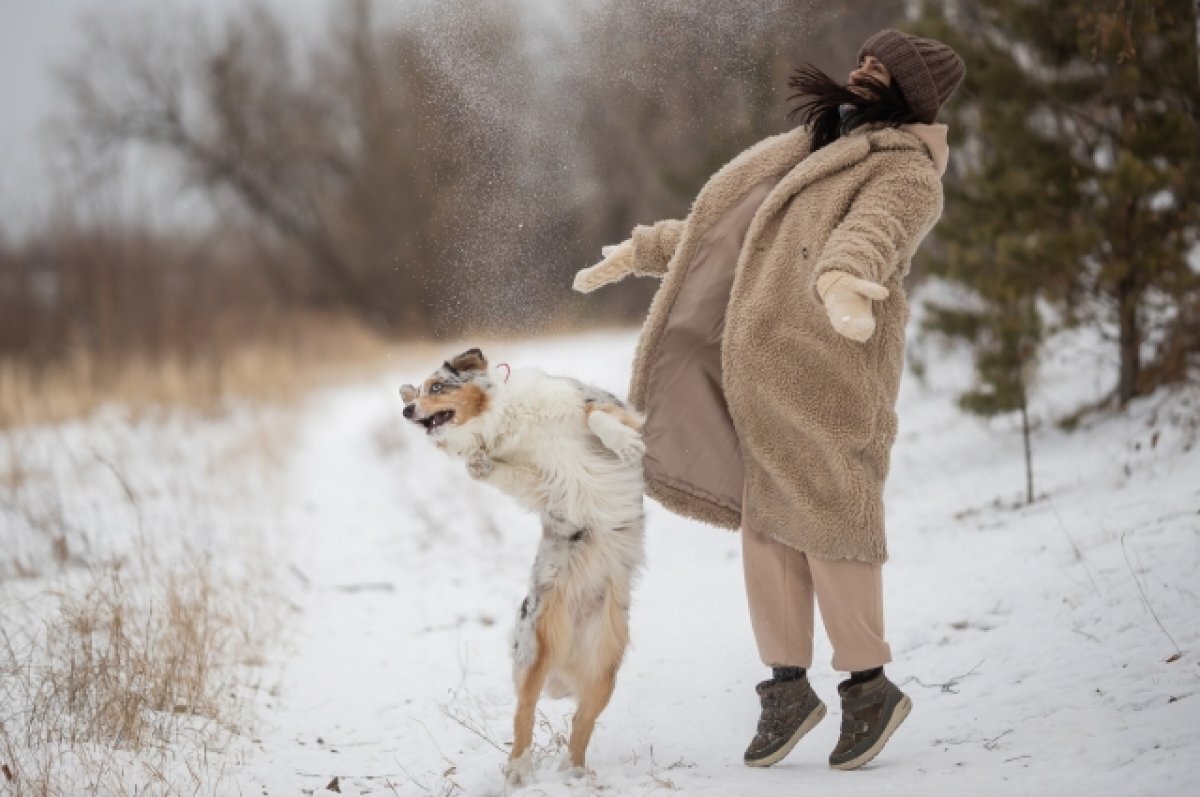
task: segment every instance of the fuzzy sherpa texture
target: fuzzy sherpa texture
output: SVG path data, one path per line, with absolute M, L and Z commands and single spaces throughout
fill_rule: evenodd
M 764 140 L 738 155 L 711 178 L 698 195 L 686 220 L 670 220 L 634 229 L 634 273 L 663 276 L 636 348 L 629 398 L 637 408 L 672 407 L 674 422 L 687 424 L 689 396 L 664 396 L 650 365 L 703 234 L 751 188 L 767 178 L 778 181 L 755 214 L 737 260 L 720 347 L 723 393 L 740 448 L 727 454 L 745 461 L 744 507 L 714 503 L 710 487 L 647 471 L 647 493 L 674 512 L 725 528 L 751 527 L 808 554 L 824 558 L 885 562 L 887 555 L 882 494 L 898 423 L 894 409 L 902 370 L 908 305 L 901 283 L 915 250 L 942 214 L 943 194 L 940 173 L 944 158 L 911 129 L 861 128 L 810 155 L 810 137 L 803 127 Z M 879 284 L 891 291 L 888 299 L 873 304 L 877 328 L 865 344 L 849 340 L 834 331 L 815 288 L 818 276 L 836 268 Z

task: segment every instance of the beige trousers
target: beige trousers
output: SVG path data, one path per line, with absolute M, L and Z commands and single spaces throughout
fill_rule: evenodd
M 761 659 L 768 666 L 811 666 L 813 656 L 814 594 L 818 603 L 825 628 L 833 649 L 832 665 L 835 670 L 854 671 L 872 669 L 891 661 L 891 650 L 884 638 L 881 565 L 851 560 L 825 560 L 809 556 L 764 534 L 743 527 L 743 564 L 751 622 Z

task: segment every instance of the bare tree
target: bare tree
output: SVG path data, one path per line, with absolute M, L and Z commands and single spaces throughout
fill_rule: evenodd
M 416 28 L 380 34 L 373 26 L 370 0 L 355 0 L 344 20 L 332 23 L 329 41 L 317 52 L 300 53 L 280 21 L 264 8 L 252 6 L 213 32 L 195 18 L 182 24 L 148 26 L 137 18 L 109 17 L 97 25 L 84 56 L 62 72 L 73 110 L 73 126 L 99 153 L 133 145 L 168 153 L 191 185 L 218 199 L 231 199 L 260 229 L 302 252 L 312 270 L 313 302 L 347 306 L 380 326 L 428 331 L 442 299 L 438 290 L 456 282 L 450 272 L 465 265 L 445 257 L 471 209 L 489 198 L 471 158 L 503 163 L 504 130 L 483 129 L 448 78 Z M 275 279 L 281 284 L 291 278 L 276 267 Z M 430 280 L 434 272 L 448 279 Z

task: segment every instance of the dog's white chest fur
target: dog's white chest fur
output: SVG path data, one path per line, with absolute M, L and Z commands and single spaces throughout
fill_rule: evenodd
M 533 369 L 514 372 L 508 381 L 494 386 L 488 409 L 469 422 L 446 430 L 444 439 L 449 452 L 468 459 L 481 450 L 499 466 L 508 466 L 535 473 L 540 485 L 536 496 L 500 480 L 496 485 L 527 506 L 580 527 L 613 527 L 626 524 L 640 514 L 643 485 L 640 461 L 644 448 L 639 433 L 603 413 L 587 413 L 585 396 L 574 381 L 546 375 Z

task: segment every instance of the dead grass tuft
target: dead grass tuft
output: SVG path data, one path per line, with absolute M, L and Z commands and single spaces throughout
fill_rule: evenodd
M 225 463 L 224 446 L 193 450 L 186 462 L 171 456 L 172 446 L 156 449 L 155 467 L 125 470 L 121 445 L 110 451 L 55 451 L 53 456 L 74 461 L 64 473 L 39 458 L 31 437 L 12 433 L 10 449 L 20 449 L 0 491 L 0 520 L 17 519 L 11 541 L 20 543 L 0 557 L 0 580 L 6 569 L 21 578 L 0 582 L 0 795 L 224 795 L 234 789 L 232 764 L 247 753 L 264 653 L 279 632 L 279 598 L 262 550 L 193 539 L 198 527 L 186 519 L 216 499 L 235 500 L 242 486 L 198 484 L 193 495 L 191 473 L 203 473 L 202 457 Z M 261 427 L 261 435 L 283 436 L 286 414 Z M 67 505 L 72 491 L 85 487 L 93 501 Z M 239 465 L 249 468 L 258 461 L 244 454 Z M 92 548 L 90 536 L 113 538 Z M 219 464 L 226 477 L 241 471 Z M 261 447 L 256 434 L 249 447 Z
M 99 793 L 123 794 L 130 790 L 130 771 L 139 773 L 132 782 L 158 781 L 165 795 L 175 788 L 155 750 L 161 750 L 168 758 L 180 755 L 179 738 L 203 739 L 206 748 L 220 747 L 245 730 L 249 720 L 247 687 L 239 678 L 239 663 L 258 657 L 257 642 L 238 630 L 244 626 L 219 597 L 221 591 L 210 572 L 202 566 L 168 571 L 151 589 L 129 590 L 121 564 L 101 569 L 85 589 L 56 594 L 57 610 L 46 619 L 15 631 L 0 628 L 0 705 L 21 707 L 20 713 L 0 714 L 0 760 L 22 793 L 42 795 L 69 794 L 82 780 L 95 785 Z M 188 790 L 201 788 L 213 773 L 189 766 Z

